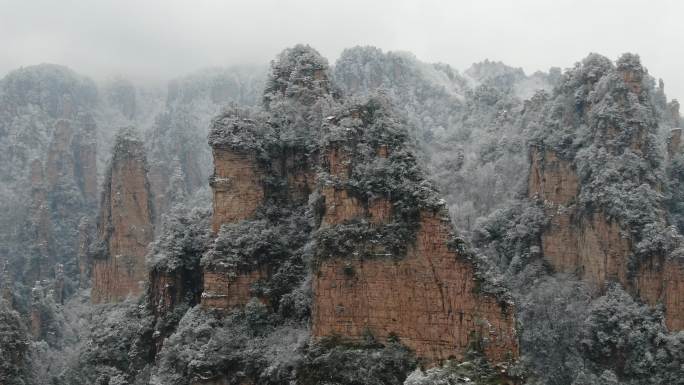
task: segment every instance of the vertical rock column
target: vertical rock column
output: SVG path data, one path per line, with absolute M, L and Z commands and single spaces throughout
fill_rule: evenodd
M 217 147 L 213 149 L 214 159 L 214 173 L 210 183 L 213 193 L 213 211 L 212 230 L 217 233 L 223 223 L 231 223 L 250 218 L 262 203 L 264 198 L 264 190 L 260 180 L 261 176 L 256 163 L 256 159 L 254 155 L 232 151 L 226 148 Z
M 212 230 L 217 234 L 222 224 L 227 224 L 249 219 L 263 203 L 265 194 L 262 182 L 263 175 L 257 165 L 255 156 L 245 152 L 239 152 L 227 147 L 214 146 L 213 150 L 214 160 L 214 174 L 211 178 L 210 184 L 213 192 L 213 207 Z M 251 285 L 259 279 L 265 277 L 266 272 L 258 270 L 250 272 L 241 272 L 223 271 L 219 269 L 205 269 L 203 282 L 204 286 L 201 303 L 205 307 L 225 309 L 246 304 L 251 297 L 250 290 Z
M 117 137 L 110 168 L 105 179 L 97 228 L 98 236 L 98 251 L 94 256 L 92 276 L 93 282 L 92 301 L 96 303 L 121 301 L 128 296 L 139 296 L 143 290 L 143 283 L 147 276 L 145 261 L 147 246 L 154 238 L 152 201 L 147 175 L 146 161 L 143 145 L 130 131 L 125 131 Z

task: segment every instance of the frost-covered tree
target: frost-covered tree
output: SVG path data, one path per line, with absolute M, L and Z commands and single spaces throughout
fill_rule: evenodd
M 29 336 L 26 328 L 20 316 L 17 312 L 10 308 L 8 303 L 0 298 L 0 379 L 7 384 L 25 385 L 32 384 L 29 356 Z

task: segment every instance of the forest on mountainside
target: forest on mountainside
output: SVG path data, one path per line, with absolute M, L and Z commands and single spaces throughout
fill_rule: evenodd
M 0 384 L 160 384 L 497 384 L 604 385 L 678 384 L 684 376 L 684 331 L 667 327 L 673 303 L 648 303 L 640 274 L 654 264 L 660 272 L 668 262 L 683 263 L 684 157 L 674 130 L 682 124 L 678 101 L 667 99 L 664 81 L 653 78 L 635 53 L 611 59 L 592 53 L 570 68 L 531 73 L 488 59 L 460 72 L 447 64 L 425 63 L 408 52 L 386 52 L 374 47 L 349 47 L 332 65 L 313 48 L 300 45 L 284 50 L 270 66 L 208 68 L 156 87 L 142 86 L 121 77 L 99 84 L 63 66 L 43 64 L 14 70 L 0 81 L 0 253 L 2 298 L 0 304 Z M 514 304 L 519 356 L 502 366 L 488 360 L 482 346 L 469 346 L 465 357 L 427 366 L 399 337 L 382 340 L 369 331 L 361 341 L 350 342 L 338 337 L 311 338 L 314 270 L 328 258 L 349 254 L 366 261 L 385 258 L 404 261 L 415 242 L 421 209 L 443 210 L 455 228 L 448 245 L 471 263 L 478 291 Z M 141 297 L 110 304 L 90 304 L 92 277 L 88 258 L 96 255 L 101 187 L 110 176 L 122 126 L 142 143 L 153 214 L 154 238 L 146 252 L 148 281 Z M 597 229 L 599 214 L 627 244 L 621 271 L 597 284 L 583 269 L 562 269 L 546 256 L 560 212 L 567 213 L 572 228 Z M 213 169 L 217 147 L 255 155 L 256 163 L 266 170 L 264 200 L 252 217 L 211 230 L 213 189 L 218 182 Z M 393 218 L 388 224 L 356 219 L 327 225 L 320 215 L 323 195 L 304 178 L 305 198 L 290 190 L 282 156 L 304 170 L 310 162 L 320 184 L 342 189 L 367 206 L 380 197 L 389 197 Z M 243 307 L 231 312 L 203 308 L 203 271 L 248 271 L 266 263 L 270 276 L 248 287 L 251 298 Z M 542 186 L 535 196 L 531 179 L 536 154 L 542 153 L 546 171 L 573 170 L 577 184 L 570 193 Z M 323 160 L 323 150 L 338 146 L 353 153 L 349 175 L 341 178 Z M 152 277 L 181 277 L 172 307 L 156 296 Z M 572 176 L 562 175 L 558 186 L 569 186 Z M 569 195 L 561 206 L 551 201 L 562 194 Z M 350 264 L 344 274 L 358 273 Z M 390 150 L 380 156 L 379 144 Z

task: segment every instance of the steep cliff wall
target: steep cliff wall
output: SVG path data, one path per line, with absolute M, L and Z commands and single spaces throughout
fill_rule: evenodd
M 147 245 L 152 241 L 154 234 L 152 201 L 146 173 L 146 162 L 142 142 L 132 137 L 128 131 L 124 131 L 117 138 L 110 168 L 104 184 L 98 221 L 98 233 L 99 249 L 93 264 L 92 275 L 93 284 L 92 299 L 95 303 L 119 301 L 130 295 L 137 296 L 142 292 L 143 282 L 147 277 L 145 265 L 145 256 L 147 252 Z
M 353 257 L 322 262 L 315 272 L 313 284 L 314 304 L 312 319 L 312 336 L 319 337 L 336 335 L 356 341 L 362 341 L 369 333 L 382 341 L 396 337 L 404 344 L 415 351 L 416 355 L 433 362 L 450 358 L 461 359 L 469 348 L 481 348 L 487 357 L 495 363 L 518 357 L 513 306 L 499 301 L 494 296 L 480 293 L 471 262 L 465 260 L 447 246 L 451 232 L 450 222 L 440 213 L 423 213 L 415 243 L 404 259 L 397 261 L 379 259 L 364 260 Z
M 267 87 L 266 106 L 273 109 L 267 117 L 240 112 L 228 113 L 214 120 L 210 141 L 213 149 L 215 170 L 211 183 L 214 194 L 212 228 L 219 235 L 203 260 L 203 307 L 225 309 L 241 307 L 255 297 L 273 308 L 279 306 L 272 280 L 282 281 L 283 254 L 280 248 L 313 243 L 311 331 L 316 339 L 334 335 L 358 344 L 371 333 L 381 343 L 396 339 L 416 352 L 417 356 L 432 363 L 451 358 L 462 359 L 468 349 L 480 349 L 494 363 L 516 358 L 518 354 L 513 305 L 502 291 L 493 290 L 479 273 L 474 257 L 457 241 L 437 194 L 422 176 L 409 144 L 404 123 L 394 118 L 385 99 L 372 99 L 366 103 L 341 106 L 326 114 L 319 112 L 321 100 L 318 91 L 327 92 L 328 86 L 316 63 L 298 66 L 313 95 L 303 95 L 301 88 L 291 96 L 286 80 L 294 76 L 275 66 L 272 88 Z M 315 223 L 312 234 L 304 231 L 295 238 L 292 224 L 272 219 L 276 214 L 294 217 L 297 211 L 282 212 L 284 207 L 307 208 Z M 279 126 L 283 112 L 275 108 L 288 103 L 298 106 L 300 116 L 308 118 L 304 127 Z M 292 245 L 278 245 L 281 237 L 292 240 Z
M 452 224 L 443 209 L 426 207 L 419 210 L 418 215 L 408 220 L 416 227 L 398 242 L 405 243 L 405 250 L 396 252 L 381 239 L 370 243 L 365 250 L 337 250 L 330 255 L 319 252 L 313 274 L 312 335 L 318 338 L 333 335 L 360 342 L 370 334 L 381 341 L 397 338 L 427 362 L 436 362 L 450 358 L 462 359 L 467 350 L 479 347 L 492 362 L 500 362 L 515 358 L 518 354 L 513 305 L 481 290 L 474 262 L 455 248 Z M 336 232 L 336 227 L 342 228 L 360 223 L 364 231 L 394 226 L 400 229 L 405 225 L 401 212 L 393 214 L 393 206 L 401 206 L 401 191 L 388 191 L 385 197 L 381 195 L 368 199 L 344 185 L 351 179 L 359 178 L 359 169 L 364 166 L 360 161 L 390 163 L 386 159 L 397 149 L 402 156 L 404 149 L 381 144 L 369 152 L 370 160 L 358 155 L 354 137 L 350 142 L 337 142 L 328 148 L 323 159 L 323 171 L 320 175 L 324 202 L 321 227 L 324 232 Z M 361 233 L 355 243 L 360 246 L 368 241 Z
M 270 275 L 264 266 L 256 270 L 243 272 L 231 269 L 227 270 L 214 269 L 205 271 L 203 280 L 204 286 L 201 303 L 206 308 L 230 309 L 245 305 L 255 296 L 252 290 L 252 286 L 262 279 L 267 279 Z
M 415 219 L 417 230 L 413 238 L 396 247 L 406 249 L 406 256 L 384 257 L 386 250 L 377 248 L 378 258 L 367 260 L 351 255 L 320 256 L 313 273 L 313 298 L 312 335 L 317 338 L 336 335 L 355 341 L 361 341 L 369 332 L 382 341 L 396 337 L 423 358 L 432 362 L 452 357 L 461 358 L 469 348 L 480 347 L 492 361 L 499 362 L 517 357 L 517 347 L 513 306 L 480 290 L 473 262 L 449 246 L 453 238 L 451 225 L 442 212 L 426 209 Z M 321 226 L 335 231 L 334 225 L 344 226 L 351 222 L 365 220 L 372 226 L 391 225 L 393 201 L 381 196 L 366 200 L 345 187 L 325 184 L 328 177 L 347 182 L 352 172 L 352 163 L 343 146 L 337 145 L 324 152 L 321 161 L 326 171 L 318 176 L 321 195 L 325 203 L 321 214 Z M 252 270 L 205 268 L 202 305 L 209 308 L 231 308 L 246 304 L 254 295 L 253 288 L 257 282 L 270 279 L 269 266 L 258 265 Z M 374 158 L 387 158 L 392 151 L 380 145 L 373 153 Z M 246 184 L 237 180 L 232 185 L 238 193 L 245 184 L 252 185 L 254 172 L 249 171 Z M 214 225 L 229 223 L 222 212 L 214 212 Z M 239 202 L 235 197 L 248 195 L 228 192 L 232 204 Z
M 228 149 L 214 148 L 214 174 L 210 183 L 213 193 L 213 203 L 214 213 L 212 225 L 213 231 L 218 232 L 222 223 L 230 223 L 250 218 L 262 203 L 264 198 L 264 191 L 262 177 L 264 172 L 260 171 L 253 154 L 241 154 Z
M 617 281 L 626 284 L 627 276 L 627 261 L 630 250 L 630 242 L 616 222 L 609 222 L 602 212 L 583 214 L 578 207 L 578 198 L 580 186 L 574 166 L 568 161 L 561 159 L 551 150 L 533 149 L 530 154 L 531 164 L 528 190 L 530 198 L 538 199 L 543 203 L 546 215 L 550 219 L 548 227 L 542 234 L 542 253 L 557 272 L 574 273 L 601 288 L 609 280 Z
M 537 139 L 530 152 L 530 169 L 528 183 L 528 196 L 542 204 L 549 222 L 541 235 L 541 247 L 544 258 L 556 271 L 574 274 L 593 285 L 597 293 L 603 293 L 609 282 L 618 282 L 641 301 L 654 305 L 661 303 L 665 306 L 666 325 L 674 330 L 681 328 L 684 312 L 681 304 L 684 261 L 677 257 L 676 249 L 682 236 L 671 233 L 664 215 L 664 202 L 661 197 L 664 182 L 659 179 L 659 159 L 655 152 L 656 109 L 651 103 L 649 93 L 653 91 L 646 80 L 647 74 L 635 56 L 625 54 L 615 68 L 607 59 L 593 55 L 567 76 L 565 88 L 558 89 L 555 101 L 550 104 L 548 116 L 553 116 L 558 122 L 548 127 L 541 140 Z M 587 100 L 577 101 L 574 111 L 567 108 L 565 94 L 576 80 L 579 94 L 586 95 Z M 680 149 L 680 132 L 674 130 L 668 143 L 668 159 Z
M 640 263 L 637 271 L 630 271 L 630 261 L 635 252 L 629 231 L 615 219 L 611 220 L 600 210 L 589 214 L 578 205 L 580 186 L 574 167 L 570 161 L 560 159 L 550 150 L 533 149 L 530 156 L 531 160 L 530 176 L 528 185 L 530 198 L 542 200 L 549 224 L 541 236 L 543 256 L 556 271 L 574 274 L 592 284 L 600 294 L 609 282 L 618 282 L 643 301 L 652 305 L 660 303 L 665 304 L 667 325 L 673 330 L 681 330 L 684 318 L 684 308 L 682 304 L 684 276 L 682 262 L 655 255 Z
M 90 220 L 84 216 L 79 224 L 78 233 L 78 246 L 77 253 L 79 273 L 79 287 L 84 288 L 88 287 L 90 283 L 92 264 L 91 255 L 89 251 L 91 246 L 93 235 L 92 236 L 93 229 Z
M 250 241 L 232 245 L 229 250 L 240 257 L 228 262 L 208 262 L 214 257 L 206 258 L 203 279 L 204 289 L 201 302 L 203 307 L 224 309 L 246 305 L 254 296 L 268 304 L 270 299 L 256 292 L 255 287 L 258 283 L 268 281 L 281 262 L 276 259 L 269 259 L 267 250 L 257 250 L 259 254 L 249 260 L 243 260 L 242 249 L 254 247 L 258 249 L 263 242 L 275 242 L 282 228 L 279 222 L 293 213 L 283 213 L 284 218 L 278 218 L 276 212 L 287 207 L 299 210 L 307 203 L 310 192 L 314 189 L 313 163 L 306 152 L 296 146 L 284 145 L 273 150 L 267 161 L 258 161 L 259 152 L 252 150 L 238 149 L 233 145 L 228 145 L 215 137 L 212 142 L 215 159 L 215 171 L 210 181 L 213 193 L 213 206 L 212 229 L 219 238 L 213 248 L 212 255 L 220 260 L 227 255 L 224 251 L 219 251 L 221 240 L 241 235 L 241 231 L 253 233 Z M 229 116 L 215 121 L 213 134 L 230 132 L 238 136 L 255 129 L 255 122 Z M 263 221 L 270 222 L 272 234 L 258 233 Z M 230 233 L 235 235 L 228 235 L 221 231 L 223 225 L 227 225 Z M 296 249 L 298 241 L 290 240 L 292 249 Z M 306 231 L 306 225 L 300 229 Z

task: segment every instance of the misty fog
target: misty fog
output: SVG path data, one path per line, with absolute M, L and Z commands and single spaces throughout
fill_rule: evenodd
M 425 62 L 444 62 L 461 71 L 484 59 L 502 61 L 510 66 L 521 67 L 529 74 L 555 66 L 567 68 L 592 51 L 613 58 L 625 52 L 638 52 L 654 77 L 665 79 L 671 97 L 684 99 L 684 74 L 681 70 L 684 42 L 684 4 L 674 0 L 607 0 L 603 1 L 581 0 L 463 1 L 431 0 L 420 1 L 398 0 L 359 1 L 201 0 L 100 1 L 0 0 L 0 75 L 20 66 L 47 62 L 66 65 L 81 73 L 100 79 L 119 74 L 138 80 L 166 80 L 206 67 L 240 64 L 266 64 L 284 47 L 300 43 L 310 44 L 333 63 L 344 48 L 360 45 L 372 45 L 389 51 L 409 51 Z

